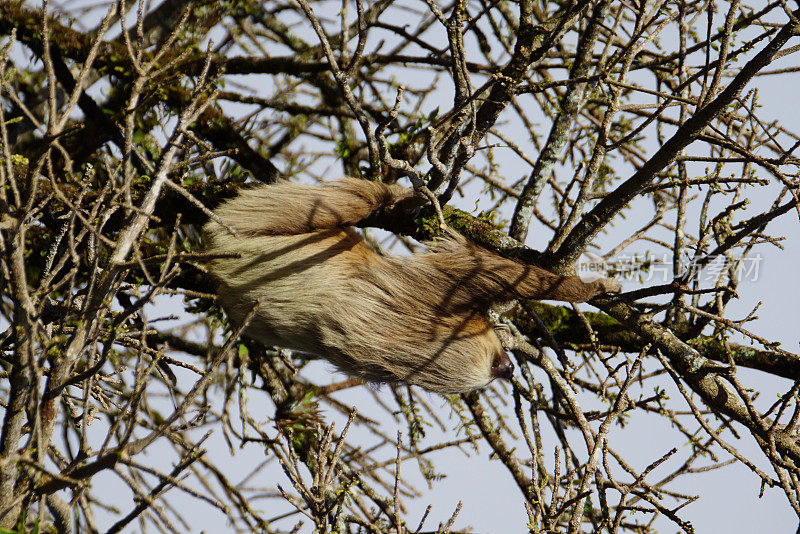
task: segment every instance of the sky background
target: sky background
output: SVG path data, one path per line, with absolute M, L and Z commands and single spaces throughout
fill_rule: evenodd
M 447 476 L 428 489 L 412 460 L 403 463 L 402 470 L 424 496 L 416 500 L 406 500 L 409 526 L 422 517 L 426 504 L 433 506 L 427 528 L 447 520 L 460 499 L 464 503 L 454 528 L 473 526 L 475 532 L 507 533 L 524 532 L 526 521 L 522 498 L 508 472 L 492 458 L 486 445 L 476 451 L 464 446 L 464 455 L 452 449 L 430 455 L 438 471 Z M 735 464 L 719 470 L 681 478 L 675 487 L 702 497 L 682 510 L 682 517 L 691 521 L 698 533 L 775 532 L 796 532 L 797 521 L 780 489 L 767 489 L 759 500 L 760 481 L 742 465 Z M 800 283 L 797 276 L 800 254 L 797 213 L 792 211 L 769 225 L 771 233 L 786 236 L 782 250 L 767 245 L 756 249 L 761 256 L 758 279 L 744 281 L 738 289 L 741 299 L 730 304 L 728 317 L 743 318 L 757 301 L 764 302 L 748 329 L 766 338 L 780 341 L 788 351 L 798 351 L 798 325 L 797 300 L 800 295 Z M 664 419 L 635 412 L 623 427 L 613 426 L 609 436 L 610 443 L 638 471 L 672 448 L 688 446 Z M 749 87 L 758 86 L 763 108 L 760 116 L 774 119 L 790 130 L 800 131 L 800 73 L 786 75 L 757 77 Z M 230 450 L 217 429 L 203 446 L 223 467 L 233 482 L 248 476 L 265 460 L 263 450 L 254 444 Z M 188 531 L 227 532 L 225 516 L 175 488 L 168 495 L 170 504 L 189 513 Z M 384 433 L 393 434 L 406 427 L 399 419 L 392 420 L 376 404 L 369 390 L 364 387 L 338 392 L 335 397 L 347 406 L 356 406 L 362 415 L 382 418 Z M 443 399 L 431 393 L 427 398 L 430 404 L 439 407 L 446 429 L 431 428 L 425 442 L 433 443 L 464 436 Z M 765 392 L 762 401 L 771 404 L 777 392 L 785 391 L 788 381 L 740 368 L 739 373 L 746 383 Z M 94 483 L 103 485 L 125 514 L 132 507 L 127 487 L 111 472 L 99 475 Z M 596 240 L 602 250 L 607 250 L 643 223 L 633 215 Z M 253 486 L 273 487 L 277 482 L 287 488 L 291 485 L 275 463 L 263 467 L 250 479 Z M 323 361 L 309 364 L 303 375 L 317 383 L 335 382 L 344 378 Z M 268 398 L 254 388 L 249 393 L 249 407 L 269 425 L 274 408 Z M 151 318 L 172 314 L 184 315 L 182 300 L 165 298 L 146 311 Z M 771 473 L 761 451 L 749 437 L 736 442 L 754 463 Z M 530 170 L 508 150 L 508 158 L 500 163 L 503 175 L 522 176 Z M 754 189 L 748 213 L 757 213 L 774 199 Z M 679 465 L 684 458 L 680 453 L 653 472 L 649 480 L 656 480 Z M 158 465 L 163 457 L 160 448 L 169 446 L 162 440 L 143 453 L 148 462 Z M 257 509 L 289 510 L 281 499 L 269 498 L 252 503 Z M 551 235 L 534 228 L 527 244 L 541 250 Z M 453 203 L 473 214 L 491 205 L 484 200 L 476 206 L 473 198 Z M 350 431 L 366 450 L 376 441 L 374 436 L 359 428 Z M 546 457 L 552 458 L 556 439 L 543 423 Z M 797 53 L 779 59 L 770 69 L 797 66 Z M 346 418 L 340 413 L 327 410 L 324 417 L 341 429 Z M 99 524 L 110 525 L 120 516 L 97 510 Z M 678 406 L 680 395 L 666 379 L 661 383 Z M 516 139 L 525 139 L 528 135 L 512 126 L 504 132 Z M 668 521 L 659 520 L 660 532 L 675 532 L 677 528 Z M 440 88 L 445 106 L 452 101 L 447 82 Z M 625 291 L 643 287 L 635 281 L 624 281 Z M 331 178 L 341 175 L 341 167 L 331 167 Z M 94 428 L 99 438 L 105 435 L 101 422 Z M 307 519 L 301 532 L 312 532 L 312 524 Z M 586 397 L 584 409 L 591 409 L 595 399 Z M 630 171 L 620 167 L 618 175 L 626 178 Z M 661 46 L 668 50 L 672 43 L 664 38 Z M 389 400 L 390 392 L 378 389 L 379 394 Z M 285 526 L 294 524 L 299 516 L 291 516 Z M 631 252 L 645 252 L 645 247 L 632 247 Z M 634 387 L 630 393 L 634 398 L 641 392 Z M 647 368 L 655 368 L 658 362 L 648 361 Z M 211 397 L 211 401 L 222 403 L 225 399 Z M 191 378 L 175 371 L 183 381 Z M 263 77 L 246 83 L 263 83 Z M 385 450 L 387 460 L 395 451 Z M 546 384 L 543 372 L 536 376 Z M 771 178 L 757 170 L 758 177 Z M 511 406 L 506 407 L 513 420 Z M 137 532 L 135 526 L 125 532 Z M 510 394 L 500 400 L 510 401 Z

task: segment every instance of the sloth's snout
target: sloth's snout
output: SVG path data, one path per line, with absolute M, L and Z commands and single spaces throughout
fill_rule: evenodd
M 505 351 L 501 351 L 499 355 L 494 358 L 491 370 L 491 375 L 495 378 L 499 378 L 510 379 L 513 375 L 514 369 L 514 365 L 508 355 Z

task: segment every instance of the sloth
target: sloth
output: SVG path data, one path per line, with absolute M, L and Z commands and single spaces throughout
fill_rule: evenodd
M 238 256 L 213 259 L 208 265 L 217 285 L 218 300 L 233 323 L 241 323 L 252 313 L 243 334 L 269 346 L 278 346 L 325 358 L 341 371 L 371 383 L 406 383 L 442 394 L 464 393 L 483 387 L 496 378 L 510 378 L 515 368 L 489 321 L 487 312 L 492 305 L 517 299 L 528 299 L 582 302 L 602 293 L 619 292 L 619 283 L 612 278 L 585 282 L 574 276 L 560 276 L 543 269 L 503 257 L 473 243 L 453 231 L 429 244 L 426 252 L 403 256 L 384 256 L 375 251 L 352 226 L 379 209 L 389 208 L 415 194 L 412 190 L 396 185 L 347 178 L 320 186 L 283 182 L 246 189 L 214 210 L 221 224 L 213 220 L 203 227 L 211 252 Z

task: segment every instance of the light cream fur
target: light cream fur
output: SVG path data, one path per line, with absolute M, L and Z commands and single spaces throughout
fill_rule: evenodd
M 585 283 L 576 277 L 564 277 L 502 257 L 473 244 L 457 234 L 437 241 L 428 252 L 407 257 L 380 256 L 350 227 L 373 212 L 414 194 L 406 188 L 353 179 L 344 179 L 321 187 L 284 182 L 245 190 L 215 210 L 220 219 L 238 233 L 236 237 L 216 222 L 209 222 L 204 229 L 213 252 L 238 253 L 242 257 L 212 260 L 210 268 L 217 280 L 219 301 L 234 322 L 239 322 L 262 300 L 245 334 L 268 345 L 276 345 L 324 357 L 349 374 L 372 382 L 408 382 L 439 393 L 459 393 L 479 388 L 513 368 L 487 318 L 486 311 L 494 302 L 520 298 L 584 301 L 598 293 L 619 290 L 618 282 L 608 279 Z

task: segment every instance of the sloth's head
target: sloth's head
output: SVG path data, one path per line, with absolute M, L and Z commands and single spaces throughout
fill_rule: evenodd
M 513 375 L 514 365 L 491 325 L 483 316 L 467 319 L 462 325 L 449 331 L 443 330 L 439 336 L 434 336 L 418 344 L 421 350 L 415 358 L 408 358 L 405 363 L 413 363 L 413 368 L 393 369 L 393 374 L 403 382 L 417 385 L 431 391 L 445 394 L 464 393 L 484 387 L 497 378 L 509 379 Z

